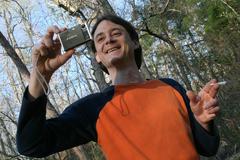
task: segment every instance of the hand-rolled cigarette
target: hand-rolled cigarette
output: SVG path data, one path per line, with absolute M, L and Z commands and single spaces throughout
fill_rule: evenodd
M 217 82 L 216 84 L 221 85 L 224 85 L 228 82 L 224 81 L 221 81 L 223 82 Z M 213 83 L 209 85 L 212 85 L 210 86 L 215 85 L 215 84 L 216 83 Z

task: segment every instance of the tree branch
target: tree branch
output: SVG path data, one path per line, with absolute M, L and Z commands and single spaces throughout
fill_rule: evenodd
M 17 54 L 13 47 L 11 46 L 9 42 L 2 33 L 1 31 L 0 34 L 0 43 L 3 47 L 5 50 L 7 54 L 12 60 L 16 66 L 19 71 L 22 75 L 25 80 L 29 80 L 30 74 L 26 66 L 22 61 L 18 55 Z
M 146 32 L 150 35 L 159 39 L 167 43 L 172 46 L 174 46 L 174 45 L 169 39 L 164 37 L 164 36 L 157 34 L 150 30 L 146 24 L 145 23 L 146 29 L 140 29 L 140 31 L 142 31 Z
M 167 0 L 166 5 L 165 3 L 164 7 L 162 11 L 160 11 L 160 15 L 161 14 L 165 13 L 167 9 L 169 4 L 169 0 Z
M 11 117 L 7 114 L 1 111 L 0 113 L 9 119 L 10 121 L 11 122 L 17 126 L 17 122 Z

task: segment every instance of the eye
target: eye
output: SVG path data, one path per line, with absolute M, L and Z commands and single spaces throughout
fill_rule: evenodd
M 115 36 L 119 36 L 123 33 L 120 32 L 122 31 L 117 30 L 113 31 L 112 35 Z
M 103 36 L 99 36 L 96 41 L 99 42 L 103 41 L 104 39 L 104 37 Z

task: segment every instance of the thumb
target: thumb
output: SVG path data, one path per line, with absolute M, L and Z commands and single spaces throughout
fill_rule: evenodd
M 64 64 L 65 64 L 68 59 L 71 58 L 71 57 L 75 51 L 76 50 L 72 49 L 68 51 L 62 55 L 61 54 L 57 55 L 57 57 L 53 59 L 48 59 L 47 64 L 47 66 L 46 66 L 49 70 L 54 71 L 56 70 Z
M 59 56 L 59 60 L 61 64 L 61 65 L 65 64 L 67 60 L 71 58 L 75 51 L 75 49 L 70 49 L 72 50 L 69 50 L 65 53 Z
M 194 106 L 199 102 L 200 98 L 198 95 L 197 95 L 192 91 L 187 91 L 187 93 L 186 93 L 190 101 L 190 105 L 191 107 Z

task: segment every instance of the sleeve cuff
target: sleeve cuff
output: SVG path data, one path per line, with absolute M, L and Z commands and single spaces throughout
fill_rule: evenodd
M 214 121 L 212 120 L 209 124 L 209 131 L 205 129 L 205 128 L 200 125 L 202 124 L 199 124 L 196 120 L 195 122 L 195 126 L 210 136 L 216 136 L 218 133 L 217 127 L 214 125 Z
M 197 149 L 200 154 L 204 156 L 212 156 L 216 154 L 219 146 L 219 143 L 220 139 L 217 127 L 215 126 L 213 121 L 209 124 L 210 130 L 211 131 L 208 131 L 205 129 L 195 120 L 194 123 L 194 128 L 195 128 L 194 132 L 194 137 Z

